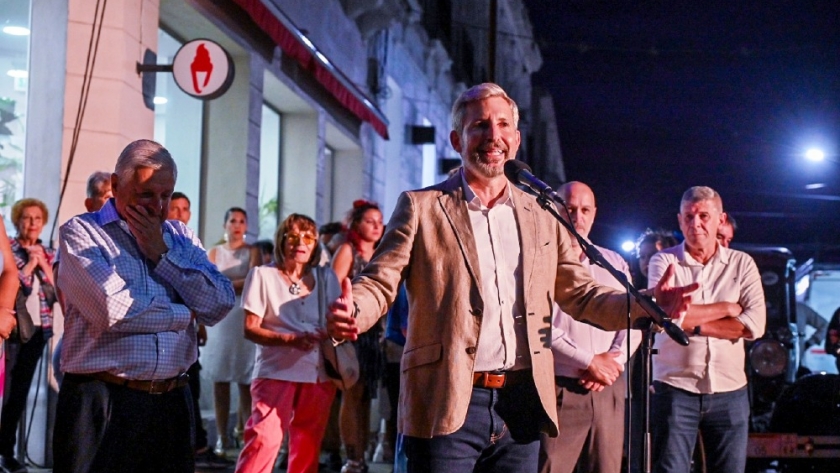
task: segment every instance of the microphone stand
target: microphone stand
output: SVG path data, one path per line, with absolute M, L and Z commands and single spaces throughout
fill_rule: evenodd
M 651 318 L 641 321 L 641 326 L 634 327 L 643 330 L 642 348 L 643 360 L 643 387 L 642 400 L 644 412 L 643 417 L 643 455 L 642 460 L 643 472 L 650 473 L 652 465 L 650 419 L 650 396 L 649 387 L 651 383 L 651 366 L 652 356 L 657 352 L 652 347 L 653 333 L 652 326 L 653 322 L 663 328 L 668 335 L 681 345 L 686 346 L 690 343 L 688 338 L 681 328 L 677 327 L 657 304 L 652 297 L 642 293 L 627 279 L 626 275 L 609 263 L 595 246 L 585 239 L 577 232 L 572 224 L 563 219 L 553 204 L 555 202 L 565 207 L 565 203 L 548 187 L 537 194 L 537 201 L 541 207 L 555 217 L 570 233 L 577 241 L 584 253 L 592 263 L 602 267 L 627 289 L 628 297 L 632 296 Z M 628 447 L 628 472 L 631 467 L 630 456 Z M 628 303 L 628 328 L 630 324 L 630 313 Z M 631 437 L 627 436 L 628 446 Z
M 537 197 L 537 201 L 543 209 L 549 212 L 559 222 L 565 227 L 578 242 L 585 255 L 589 258 L 590 262 L 600 266 L 613 276 L 621 285 L 625 287 L 635 300 L 650 317 L 655 324 L 663 328 L 666 333 L 678 343 L 688 347 L 689 341 L 684 331 L 679 327 L 673 324 L 670 317 L 658 306 L 652 297 L 642 293 L 627 279 L 626 275 L 610 264 L 595 246 L 581 236 L 570 223 L 563 219 L 547 196 L 548 192 L 541 192 Z M 558 204 L 566 206 L 562 200 L 558 200 Z M 553 193 L 549 187 L 549 192 Z
M 652 383 L 652 375 L 651 368 L 653 356 L 659 352 L 653 348 L 654 333 L 651 320 L 644 320 L 642 331 L 643 337 L 641 342 L 642 360 L 643 365 L 642 370 L 642 397 L 641 401 L 643 410 L 642 419 L 642 433 L 643 437 L 642 452 L 642 473 L 651 473 L 652 469 L 652 439 L 650 417 L 650 410 L 651 398 L 650 387 Z M 630 471 L 631 465 L 628 460 L 628 471 Z

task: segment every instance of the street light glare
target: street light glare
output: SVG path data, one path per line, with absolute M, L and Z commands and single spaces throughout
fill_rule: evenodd
M 806 151 L 805 156 L 808 159 L 815 162 L 819 162 L 825 160 L 825 155 L 823 151 L 819 149 L 815 148 L 811 148 Z
M 629 240 L 622 243 L 621 247 L 623 251 L 628 253 L 634 250 L 635 248 L 635 243 L 632 241 L 630 241 Z

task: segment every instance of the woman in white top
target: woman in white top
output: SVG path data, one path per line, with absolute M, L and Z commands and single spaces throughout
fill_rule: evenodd
M 239 393 L 238 420 L 233 437 L 239 437 L 251 409 L 250 388 L 256 347 L 253 343 L 245 339 L 242 329 L 244 322 L 244 314 L 239 302 L 244 282 L 249 270 L 261 262 L 258 250 L 245 242 L 245 234 L 247 230 L 247 215 L 244 209 L 233 207 L 226 211 L 224 221 L 225 243 L 212 247 L 208 253 L 208 258 L 232 282 L 237 298 L 237 304 L 224 319 L 213 327 L 207 327 L 207 342 L 200 352 L 200 362 L 204 376 L 213 382 L 214 404 L 217 432 L 218 436 L 215 451 L 219 456 L 225 456 L 226 450 L 234 446 L 229 434 L 228 425 L 231 404 L 230 387 L 232 382 L 237 384 Z
M 238 461 L 236 472 L 272 472 L 285 430 L 289 435 L 288 473 L 317 472 L 320 446 L 336 389 L 325 373 L 319 342 L 326 337 L 325 324 L 326 301 L 335 301 L 342 293 L 334 272 L 326 267 L 317 272 L 315 266 L 319 260 L 317 225 L 311 218 L 293 213 L 282 222 L 275 235 L 275 265 L 255 267 L 250 271 L 243 290 L 242 304 L 246 314 L 245 323 L 245 336 L 258 344 L 252 387 L 252 413 L 245 427 L 244 438 L 245 444 Z M 319 288 L 322 283 L 324 291 L 323 305 L 319 299 Z

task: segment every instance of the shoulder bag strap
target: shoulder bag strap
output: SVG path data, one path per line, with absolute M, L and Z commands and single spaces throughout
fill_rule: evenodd
M 323 266 L 316 266 L 316 271 L 317 279 L 316 284 L 318 292 L 319 321 L 320 325 L 324 327 L 325 323 L 326 297 L 326 278 L 325 276 L 326 272 Z

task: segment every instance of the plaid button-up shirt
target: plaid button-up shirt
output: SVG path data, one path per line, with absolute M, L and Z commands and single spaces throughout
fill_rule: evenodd
M 105 371 L 128 379 L 151 380 L 171 378 L 185 372 L 196 359 L 197 351 L 195 323 L 213 325 L 222 319 L 234 305 L 235 298 L 232 284 L 209 260 L 197 237 L 181 222 L 170 220 L 163 223 L 163 235 L 168 251 L 156 265 L 144 257 L 124 220 L 120 219 L 112 199 L 99 211 L 76 216 L 62 226 L 60 232 L 61 261 L 57 278 L 65 303 L 65 334 L 61 363 L 64 372 L 81 374 Z

